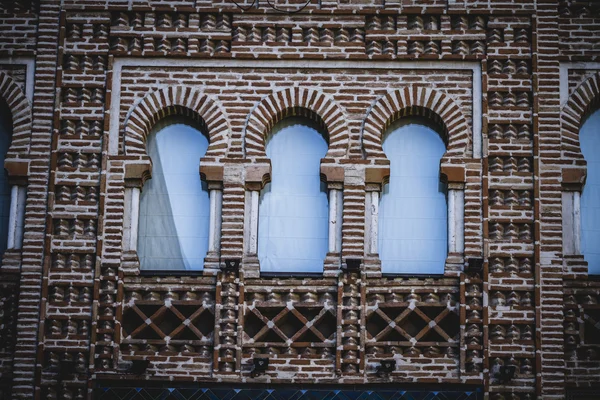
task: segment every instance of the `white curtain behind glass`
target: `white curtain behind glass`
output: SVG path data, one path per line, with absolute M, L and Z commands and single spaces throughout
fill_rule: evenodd
M 275 272 L 322 272 L 324 259 L 328 249 L 328 203 L 325 185 L 320 181 L 320 161 L 326 154 L 328 146 L 322 135 L 311 127 L 311 122 L 298 118 L 288 118 L 276 125 L 267 144 L 267 154 L 272 164 L 271 182 L 267 184 L 261 193 L 259 209 L 258 252 L 261 270 Z
M 589 117 L 580 129 L 580 143 L 582 152 L 587 163 L 587 176 L 581 199 L 581 250 L 584 257 L 588 264 L 589 270 L 589 274 L 600 274 L 600 109 Z
M 389 184 L 384 187 L 379 210 L 379 251 L 383 273 L 438 274 L 443 274 L 447 253 L 447 209 L 445 185 L 440 183 L 439 172 L 440 160 L 445 151 L 445 145 L 439 134 L 427 126 L 412 122 L 400 121 L 389 129 L 383 143 L 383 149 L 391 164 Z
M 2 168 L 0 175 L 0 254 L 4 253 L 7 247 L 9 218 L 10 212 L 11 188 L 6 171 Z M 6 103 L 0 102 L 0 165 L 4 165 L 5 158 L 11 143 L 12 135 L 12 122 L 11 113 Z
M 185 124 L 173 123 L 150 135 L 147 145 L 148 151 L 153 163 L 152 178 L 145 183 L 141 194 L 138 241 L 138 254 L 142 270 L 201 270 L 208 250 L 209 213 L 210 209 L 208 190 L 200 178 L 199 171 L 200 158 L 204 156 L 208 147 L 208 140 L 201 132 Z

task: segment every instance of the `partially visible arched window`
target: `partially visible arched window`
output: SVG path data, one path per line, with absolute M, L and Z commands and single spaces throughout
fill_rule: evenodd
M 145 182 L 140 199 L 138 243 L 138 254 L 141 270 L 202 270 L 208 247 L 210 208 L 208 189 L 205 183 L 200 179 L 199 168 L 200 159 L 205 155 L 209 142 L 207 138 L 201 131 L 179 119 L 168 119 L 156 126 L 150 134 L 147 143 L 147 150 L 152 162 L 152 178 Z
M 581 128 L 579 135 L 581 150 L 587 163 L 587 176 L 586 181 L 581 198 L 581 252 L 588 263 L 588 270 L 589 274 L 600 274 L 600 109 L 589 116 Z
M 258 254 L 262 271 L 281 272 L 322 272 L 323 264 L 328 248 L 328 203 L 326 185 L 320 180 L 320 160 L 327 154 L 328 145 L 320 128 L 309 119 L 289 117 L 275 125 L 267 142 L 266 152 L 272 164 L 271 182 L 267 184 L 261 193 L 259 209 Z
M 384 136 L 383 149 L 390 162 L 390 172 L 389 183 L 384 186 L 379 211 L 379 224 L 378 245 L 383 273 L 443 274 L 448 245 L 447 233 L 448 225 L 446 195 L 446 186 L 440 180 L 440 161 L 445 151 L 445 145 L 440 135 L 425 122 L 414 118 L 403 118 L 392 125 Z
M 6 102 L 0 99 L 0 164 L 2 167 L 2 171 L 0 174 L 0 254 L 4 253 L 7 248 L 9 232 L 10 207 L 11 201 L 11 186 L 9 183 L 7 174 L 3 167 L 5 159 L 11 143 L 13 127 L 12 114 Z

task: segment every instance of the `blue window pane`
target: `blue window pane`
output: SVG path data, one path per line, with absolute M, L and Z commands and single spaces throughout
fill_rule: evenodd
M 432 274 L 443 274 L 447 252 L 447 209 L 445 185 L 440 183 L 439 174 L 440 161 L 445 151 L 445 145 L 438 133 L 428 127 L 409 120 L 408 123 L 401 121 L 390 128 L 383 141 L 383 149 L 391 164 L 389 184 L 385 185 L 380 203 L 379 218 L 379 252 L 383 273 Z
M 208 140 L 201 132 L 188 125 L 177 123 L 171 123 L 150 136 L 147 146 L 153 165 L 152 178 L 145 183 L 140 199 L 140 217 L 138 241 L 138 253 L 142 270 L 201 270 L 208 250 L 208 237 L 210 205 L 208 191 L 205 184 L 200 180 L 199 169 L 200 158 L 207 152 Z
M 328 202 L 326 189 L 320 179 L 320 161 L 326 154 L 328 146 L 323 136 L 306 121 L 298 118 L 288 118 L 275 126 L 270 139 L 267 144 L 267 154 L 272 164 L 271 182 L 265 186 L 261 194 L 259 210 L 258 254 L 262 271 L 275 272 L 321 272 L 328 245 Z
M 600 274 L 600 109 L 591 115 L 585 122 L 581 128 L 580 133 L 580 141 L 581 149 L 587 163 L 587 176 L 581 199 L 581 250 L 583 255 L 589 266 L 589 274 Z
M 6 171 L 2 168 L 0 175 L 0 254 L 4 253 L 7 247 L 8 230 L 10 210 L 11 190 Z M 0 98 L 0 165 L 4 165 L 5 158 L 11 143 L 12 135 L 12 118 L 11 113 L 7 105 Z

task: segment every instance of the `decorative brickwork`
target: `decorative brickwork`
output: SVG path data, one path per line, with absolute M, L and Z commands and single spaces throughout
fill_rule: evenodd
M 10 175 L 27 175 L 27 165 L 23 171 L 23 168 L 13 167 L 13 163 L 25 162 L 26 164 L 30 146 L 32 126 L 32 113 L 30 104 L 22 90 L 16 82 L 6 73 L 0 72 L 0 96 L 7 104 L 11 112 L 13 125 L 12 138 L 11 146 L 5 160 L 5 165 Z
M 584 120 L 589 114 L 597 109 L 600 99 L 600 73 L 597 72 L 580 84 L 569 97 L 568 101 L 563 107 L 561 113 L 562 147 L 561 159 L 577 161 L 583 158 L 580 147 L 579 138 L 579 131 Z
M 200 117 L 201 123 L 206 129 L 205 133 L 209 138 L 210 145 L 205 157 L 219 158 L 224 156 L 228 140 L 229 122 L 226 112 L 210 97 L 188 87 L 170 87 L 149 94 L 142 99 L 128 115 L 124 130 L 125 134 L 125 148 L 123 152 L 127 155 L 146 154 L 145 147 L 146 138 L 151 128 L 161 119 L 171 115 L 188 115 L 193 119 Z
M 337 157 L 344 156 L 347 152 L 348 127 L 342 110 L 331 97 L 315 90 L 294 87 L 283 91 L 276 92 L 265 98 L 257 105 L 249 116 L 245 128 L 245 142 L 246 156 L 251 157 L 255 156 L 266 157 L 265 140 L 271 128 L 281 119 L 293 114 L 293 110 L 297 108 L 311 110 L 321 119 L 328 134 L 329 148 L 327 157 Z
M 0 269 L 0 398 L 73 399 L 177 396 L 181 398 L 326 397 L 321 388 L 332 388 L 331 398 L 384 395 L 394 398 L 483 398 L 491 400 L 562 399 L 570 393 L 597 388 L 600 369 L 598 334 L 600 290 L 583 257 L 563 245 L 576 239 L 571 216 L 587 172 L 577 138 L 582 121 L 600 105 L 600 21 L 596 2 L 567 0 L 510 1 L 506 0 L 328 0 L 303 2 L 283 0 L 264 2 L 220 0 L 0 0 L 0 96 L 12 113 L 13 137 L 5 165 L 11 183 L 26 191 L 23 245 L 4 252 Z M 196 121 L 211 141 L 199 173 L 222 198 L 219 240 L 201 273 L 150 274 L 141 270 L 130 237 L 131 191 L 140 189 L 152 170 L 144 142 L 157 123 L 174 114 Z M 264 143 L 274 125 L 290 115 L 312 119 L 328 133 L 329 150 L 320 171 L 342 212 L 331 224 L 341 224 L 341 242 L 331 246 L 321 275 L 262 275 L 256 254 L 248 250 L 257 218 L 250 211 L 271 170 Z M 447 150 L 439 170 L 449 189 L 464 198 L 463 243 L 448 254 L 443 276 L 382 275 L 377 246 L 377 201 L 390 172 L 381 142 L 391 124 L 409 116 L 429 119 L 444 138 Z M 256 360 L 270 361 L 266 371 L 255 370 Z M 239 268 L 219 269 L 239 261 Z M 289 384 L 302 390 L 290 394 Z
M 447 151 L 444 157 L 465 157 L 472 143 L 469 143 L 472 137 L 471 130 L 466 119 L 462 113 L 460 108 L 450 97 L 443 93 L 429 88 L 420 88 L 409 87 L 388 93 L 380 98 L 370 109 L 364 122 L 362 133 L 362 143 L 367 159 L 385 158 L 381 145 L 383 136 L 390 123 L 402 117 L 409 116 L 422 116 L 438 123 L 443 130 L 444 138 L 447 144 Z

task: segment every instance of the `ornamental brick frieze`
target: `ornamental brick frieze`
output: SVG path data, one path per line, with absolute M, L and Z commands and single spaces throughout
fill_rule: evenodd
M 23 215 L 23 243 L 7 249 L 0 264 L 0 398 L 72 399 L 111 398 L 129 388 L 149 398 L 166 395 L 240 398 L 245 392 L 273 399 L 288 385 L 299 386 L 299 399 L 316 389 L 335 387 L 334 399 L 345 395 L 339 388 L 356 385 L 353 393 L 376 396 L 358 385 L 393 384 L 396 397 L 412 395 L 415 387 L 451 386 L 469 398 L 516 400 L 576 397 L 575 389 L 596 394 L 600 372 L 600 287 L 579 248 L 580 197 L 590 176 L 579 138 L 580 127 L 600 104 L 600 6 L 589 0 L 422 0 L 339 0 L 305 1 L 199 0 L 0 0 L 0 104 L 9 108 L 13 139 L 4 166 Z M 336 232 L 323 263 L 323 274 L 283 275 L 261 272 L 257 248 L 249 249 L 258 214 L 249 215 L 272 171 L 265 144 L 274 125 L 289 116 L 308 118 L 327 133 L 328 151 L 319 168 L 341 216 L 330 217 L 330 232 Z M 153 273 L 140 266 L 131 214 L 154 168 L 146 150 L 147 137 L 157 123 L 172 116 L 191 119 L 208 135 L 209 148 L 197 174 L 213 192 L 212 247 L 201 272 Z M 408 276 L 383 273 L 378 251 L 378 204 L 390 174 L 390 163 L 383 150 L 383 140 L 390 125 L 406 117 L 429 120 L 447 144 L 440 168 L 442 182 L 452 192 L 454 241 L 440 276 Z M 255 369 L 259 359 L 270 365 L 262 372 Z M 348 270 L 349 259 L 360 267 Z M 237 260 L 240 268 L 226 268 Z
M 140 282 L 127 284 L 123 300 L 122 319 L 119 319 L 121 330 L 119 334 L 120 340 L 120 360 L 126 361 L 143 359 L 151 361 L 149 369 L 153 374 L 160 375 L 167 369 L 174 368 L 179 369 L 182 375 L 209 373 L 213 351 L 215 320 L 215 284 L 205 281 L 167 279 L 162 285 Z M 107 372 L 118 372 L 119 365 L 110 365 Z M 195 366 L 193 370 L 183 366 L 191 363 Z
M 187 11 L 152 12 L 140 11 L 97 13 L 91 21 L 90 14 L 71 12 L 67 18 L 69 22 L 66 37 L 67 53 L 84 53 L 90 51 L 109 51 L 116 55 L 228 57 L 243 53 L 264 54 L 288 53 L 309 57 L 357 58 L 454 59 L 480 59 L 488 55 L 502 57 L 510 55 L 526 57 L 531 55 L 531 28 L 527 17 L 518 18 L 501 16 L 491 18 L 486 15 L 444 15 L 436 14 L 414 15 L 375 15 L 358 16 L 344 13 L 333 20 L 327 16 L 282 16 L 253 14 L 191 12 Z

